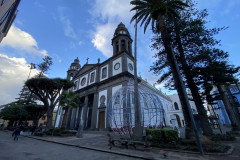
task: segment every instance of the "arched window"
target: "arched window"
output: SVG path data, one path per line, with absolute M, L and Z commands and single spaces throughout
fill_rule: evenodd
M 175 110 L 179 110 L 179 107 L 177 103 L 175 101 L 174 104 Z
M 119 44 L 117 40 L 116 45 L 116 53 L 120 52 L 119 51 Z
M 129 45 L 131 45 L 129 41 L 128 44 L 128 52 L 131 53 L 131 46 Z
M 121 40 L 121 49 L 122 51 L 126 50 L 125 40 Z

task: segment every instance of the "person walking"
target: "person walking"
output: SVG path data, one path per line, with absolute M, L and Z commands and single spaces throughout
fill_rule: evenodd
M 20 134 L 20 130 L 19 126 L 17 126 L 14 131 L 12 135 L 13 137 L 14 135 L 14 141 L 17 141 Z

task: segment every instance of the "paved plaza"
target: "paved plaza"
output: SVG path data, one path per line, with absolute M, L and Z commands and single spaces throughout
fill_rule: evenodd
M 38 137 L 29 135 L 26 133 L 20 137 L 18 141 L 13 141 L 13 138 L 11 136 L 11 132 L 7 131 L 0 131 L 0 143 L 1 147 L 0 154 L 0 159 L 9 160 L 13 160 L 24 159 L 28 160 L 55 159 L 59 160 L 70 159 L 85 159 L 89 160 L 100 159 L 109 160 L 114 159 L 165 159 L 161 153 L 160 149 L 153 148 L 149 151 L 142 151 L 140 147 L 136 150 L 132 148 L 128 149 L 121 147 L 114 147 L 111 151 L 107 144 L 108 140 L 106 136 L 107 132 L 98 132 L 94 131 L 84 132 L 83 138 L 69 137 L 54 137 L 48 136 Z M 167 151 L 168 159 L 177 160 L 199 160 L 203 159 L 210 160 L 239 160 L 240 146 L 239 139 L 234 142 L 228 142 L 234 146 L 234 150 L 231 155 L 207 155 L 201 156 L 198 154 L 194 154 L 177 152 Z

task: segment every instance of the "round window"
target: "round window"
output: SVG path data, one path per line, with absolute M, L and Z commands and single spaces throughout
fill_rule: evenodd
M 117 63 L 114 65 L 114 69 L 117 70 L 120 68 L 120 63 Z
M 128 65 L 130 71 L 133 71 L 133 66 L 130 62 Z
M 86 78 L 84 77 L 81 82 L 81 86 L 84 86 L 86 82 Z
M 104 95 L 103 94 L 100 98 L 100 103 L 103 104 L 105 103 L 105 99 L 106 99 Z

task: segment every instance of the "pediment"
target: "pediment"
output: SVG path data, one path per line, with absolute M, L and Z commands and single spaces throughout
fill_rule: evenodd
M 77 72 L 78 73 L 74 76 L 77 77 L 81 75 L 86 73 L 86 72 L 90 70 L 95 66 L 97 65 L 95 64 L 86 64 Z

